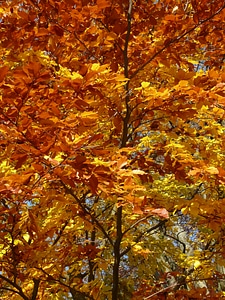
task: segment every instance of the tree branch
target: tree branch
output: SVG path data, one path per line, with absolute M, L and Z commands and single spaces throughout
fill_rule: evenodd
M 18 292 L 13 290 L 11 290 L 18 294 L 25 300 L 29 300 L 29 298 L 23 293 L 22 289 L 19 285 L 14 282 L 13 282 L 9 279 L 3 275 L 0 274 L 0 279 L 4 280 L 5 281 L 12 286 L 18 290 Z
M 129 4 L 127 16 L 127 31 L 126 35 L 124 48 L 123 52 L 124 60 L 124 75 L 127 79 L 129 76 L 129 67 L 128 50 L 128 46 L 130 37 L 131 29 L 131 20 L 132 4 L 132 0 L 129 0 Z M 129 81 L 127 81 L 124 87 L 126 92 L 125 100 L 126 108 L 126 113 L 124 118 L 123 119 L 123 129 L 121 141 L 121 148 L 125 147 L 127 142 L 128 136 L 128 123 L 130 119 L 131 109 L 129 104 L 130 100 L 129 85 Z
M 165 292 L 170 289 L 181 285 L 180 283 L 175 283 L 177 284 L 173 284 L 167 287 L 162 289 L 157 292 L 156 292 L 153 294 L 149 295 L 149 296 L 144 298 L 144 300 L 150 299 L 151 298 L 161 293 Z
M 104 236 L 105 236 L 112 246 L 113 246 L 113 242 L 111 238 L 108 234 L 104 228 L 94 215 L 89 211 L 87 209 L 81 202 L 79 198 L 76 195 L 71 188 L 69 188 L 61 179 L 61 183 L 65 189 L 67 193 L 71 195 L 76 201 L 79 206 L 85 214 L 89 216 L 92 220 L 95 225 L 100 229 Z
M 59 232 L 58 236 L 56 238 L 53 243 L 53 246 L 58 242 L 62 235 L 64 230 L 68 224 L 69 223 L 68 219 L 67 221 L 65 221 L 64 225 L 62 227 Z
M 114 246 L 114 252 L 113 275 L 112 296 L 112 300 L 117 300 L 119 291 L 119 271 L 121 255 L 120 256 L 121 247 L 121 243 L 123 235 L 122 232 L 122 227 L 123 207 L 120 205 L 117 209 L 116 220 L 116 238 Z M 126 92 L 125 101 L 126 109 L 126 113 L 123 119 L 123 127 L 121 139 L 121 143 L 120 148 L 126 147 L 127 142 L 128 138 L 128 130 L 129 126 L 128 125 L 130 118 L 131 113 L 131 109 L 129 104 L 130 100 L 129 85 L 129 81 L 127 81 L 124 87 Z M 129 0 L 127 15 L 127 31 L 125 41 L 123 54 L 124 56 L 124 77 L 128 78 L 129 71 L 128 48 L 131 30 L 131 16 L 132 10 L 133 0 Z
M 4 287 L 0 287 L 0 290 L 4 290 L 12 292 L 17 294 L 21 296 L 19 292 L 10 288 Z
M 127 229 L 122 233 L 123 236 L 129 231 L 139 224 L 141 222 L 148 219 L 149 218 L 153 216 L 151 215 L 147 215 L 149 216 L 146 216 L 140 219 L 135 222 Z
M 185 32 L 181 35 L 172 39 L 167 43 L 160 49 L 154 54 L 141 66 L 131 75 L 130 80 L 132 79 L 142 70 L 151 62 L 161 53 L 171 45 L 176 43 L 193 31 L 201 25 L 210 20 L 220 13 L 225 7 L 225 2 L 219 10 L 218 10 L 213 14 L 207 18 L 201 21 L 190 29 Z
M 31 300 L 35 300 L 36 299 L 39 287 L 40 281 L 39 279 L 33 279 L 34 285 L 33 289 L 32 296 Z
M 158 228 L 165 224 L 168 220 L 161 220 L 160 222 L 146 231 L 141 233 L 141 234 L 137 236 L 135 240 L 135 244 L 136 244 L 141 240 L 144 235 L 146 235 L 152 231 L 153 231 Z M 131 245 L 127 247 L 120 255 L 120 257 L 122 257 L 126 254 L 132 249 L 133 245 Z

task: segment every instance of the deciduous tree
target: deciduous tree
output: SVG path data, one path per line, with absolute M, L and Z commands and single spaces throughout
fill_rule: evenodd
M 54 299 L 224 299 L 224 225 L 225 211 L 224 106 L 225 92 L 224 41 L 225 1 L 189 0 L 142 1 L 136 0 L 47 0 L 7 0 L 0 4 L 0 50 L 1 56 L 0 79 L 1 98 L 0 113 L 0 194 L 0 291 L 1 299 L 23 300 Z

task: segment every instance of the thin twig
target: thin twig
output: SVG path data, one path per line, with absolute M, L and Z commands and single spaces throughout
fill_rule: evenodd
M 151 62 L 161 53 L 171 45 L 176 43 L 193 31 L 201 25 L 210 20 L 220 13 L 225 7 L 225 1 L 224 3 L 220 9 L 213 14 L 207 18 L 201 21 L 190 29 L 185 32 L 181 35 L 172 39 L 167 43 L 153 55 L 141 66 L 133 73 L 129 79 L 132 79 Z
M 153 294 L 149 295 L 149 296 L 144 298 L 144 300 L 150 299 L 150 298 L 154 297 L 154 296 L 164 292 L 170 289 L 180 285 L 180 283 L 175 283 L 177 284 L 174 284 L 162 289 L 157 292 L 156 292 Z
M 144 236 L 157 229 L 166 223 L 169 220 L 165 219 L 167 220 L 162 220 L 157 224 L 149 229 L 143 232 L 139 235 L 136 237 L 135 242 L 133 245 L 129 245 L 125 250 L 121 252 L 120 257 L 122 257 L 130 251 L 134 245 L 138 243 L 142 238 Z
M 67 193 L 71 195 L 76 201 L 79 206 L 85 214 L 86 215 L 88 215 L 92 220 L 95 225 L 100 229 L 104 236 L 105 236 L 112 246 L 113 246 L 113 242 L 111 238 L 108 234 L 104 228 L 94 215 L 89 211 L 88 210 L 81 202 L 81 201 L 76 195 L 71 188 L 69 188 L 61 179 L 61 183 L 65 189 Z

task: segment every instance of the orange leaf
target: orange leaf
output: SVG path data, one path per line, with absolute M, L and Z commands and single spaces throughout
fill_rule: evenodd
M 22 185 L 26 185 L 29 184 L 30 179 L 33 174 L 31 173 L 27 173 L 29 174 L 19 175 L 15 174 L 4 178 L 4 181 L 8 181 L 12 183 L 17 183 Z
M 154 209 L 150 209 L 147 211 L 151 214 L 164 218 L 168 219 L 169 218 L 169 214 L 167 210 L 164 208 L 158 208 Z
M 127 157 L 123 156 L 118 160 L 117 165 L 117 167 L 120 169 L 124 167 L 126 164 L 127 166 Z
M 92 174 L 89 180 L 89 184 L 91 189 L 91 192 L 94 194 L 96 194 L 97 189 L 98 185 L 98 179 Z
M 195 175 L 200 173 L 203 171 L 201 169 L 197 168 L 193 168 L 193 170 L 190 170 L 188 173 L 188 175 L 192 176 L 196 176 Z
M 29 70 L 33 72 L 32 73 L 36 76 L 39 72 L 41 68 L 41 64 L 39 62 L 35 62 L 35 61 L 29 64 Z
M 199 18 L 197 13 L 196 12 L 193 16 L 193 19 L 196 24 L 200 23 L 199 22 Z
M 142 215 L 143 213 L 143 212 L 139 206 L 138 205 L 134 205 L 133 209 L 133 213 L 136 214 Z
M 99 9 L 103 9 L 109 6 L 109 5 L 108 1 L 104 0 L 97 0 L 97 5 Z
M 0 68 L 0 81 L 1 83 L 4 79 L 9 69 L 8 66 L 4 66 Z

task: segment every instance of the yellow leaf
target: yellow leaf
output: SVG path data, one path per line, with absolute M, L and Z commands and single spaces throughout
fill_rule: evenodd
M 141 251 L 142 249 L 143 248 L 139 245 L 134 245 L 133 248 L 134 251 Z
M 189 209 L 190 213 L 194 216 L 198 216 L 199 212 L 199 203 L 195 202 L 192 202 Z
M 100 64 L 98 63 L 94 63 L 93 65 L 92 63 L 91 70 L 94 71 L 98 71 L 100 67 Z
M 205 170 L 209 173 L 212 174 L 219 174 L 219 172 L 217 168 L 215 167 L 209 167 Z
M 146 88 L 149 87 L 150 83 L 151 82 L 142 82 L 141 84 L 142 88 Z
M 141 175 L 147 174 L 145 172 L 141 170 L 136 169 L 131 171 L 133 172 L 131 173 Z
M 76 79 L 83 79 L 83 78 L 80 74 L 76 72 L 72 72 L 72 74 L 71 79 L 75 80 Z
M 193 58 L 189 58 L 191 59 L 188 59 L 188 63 L 189 62 L 193 64 L 198 64 L 199 62 L 199 60 Z
M 189 84 L 190 83 L 186 80 L 180 80 L 179 85 L 181 87 L 187 87 Z
M 184 214 L 184 215 L 188 213 L 188 207 L 185 207 L 181 209 L 182 214 Z
M 194 269 L 197 269 L 200 265 L 201 267 L 201 262 L 199 260 L 195 260 L 194 263 Z
M 15 239 L 14 241 L 14 245 L 17 245 L 15 246 L 19 245 L 23 245 L 22 241 L 18 240 L 20 239 Z
M 27 233 L 23 235 L 23 239 L 27 242 L 29 241 L 30 237 L 31 236 Z

